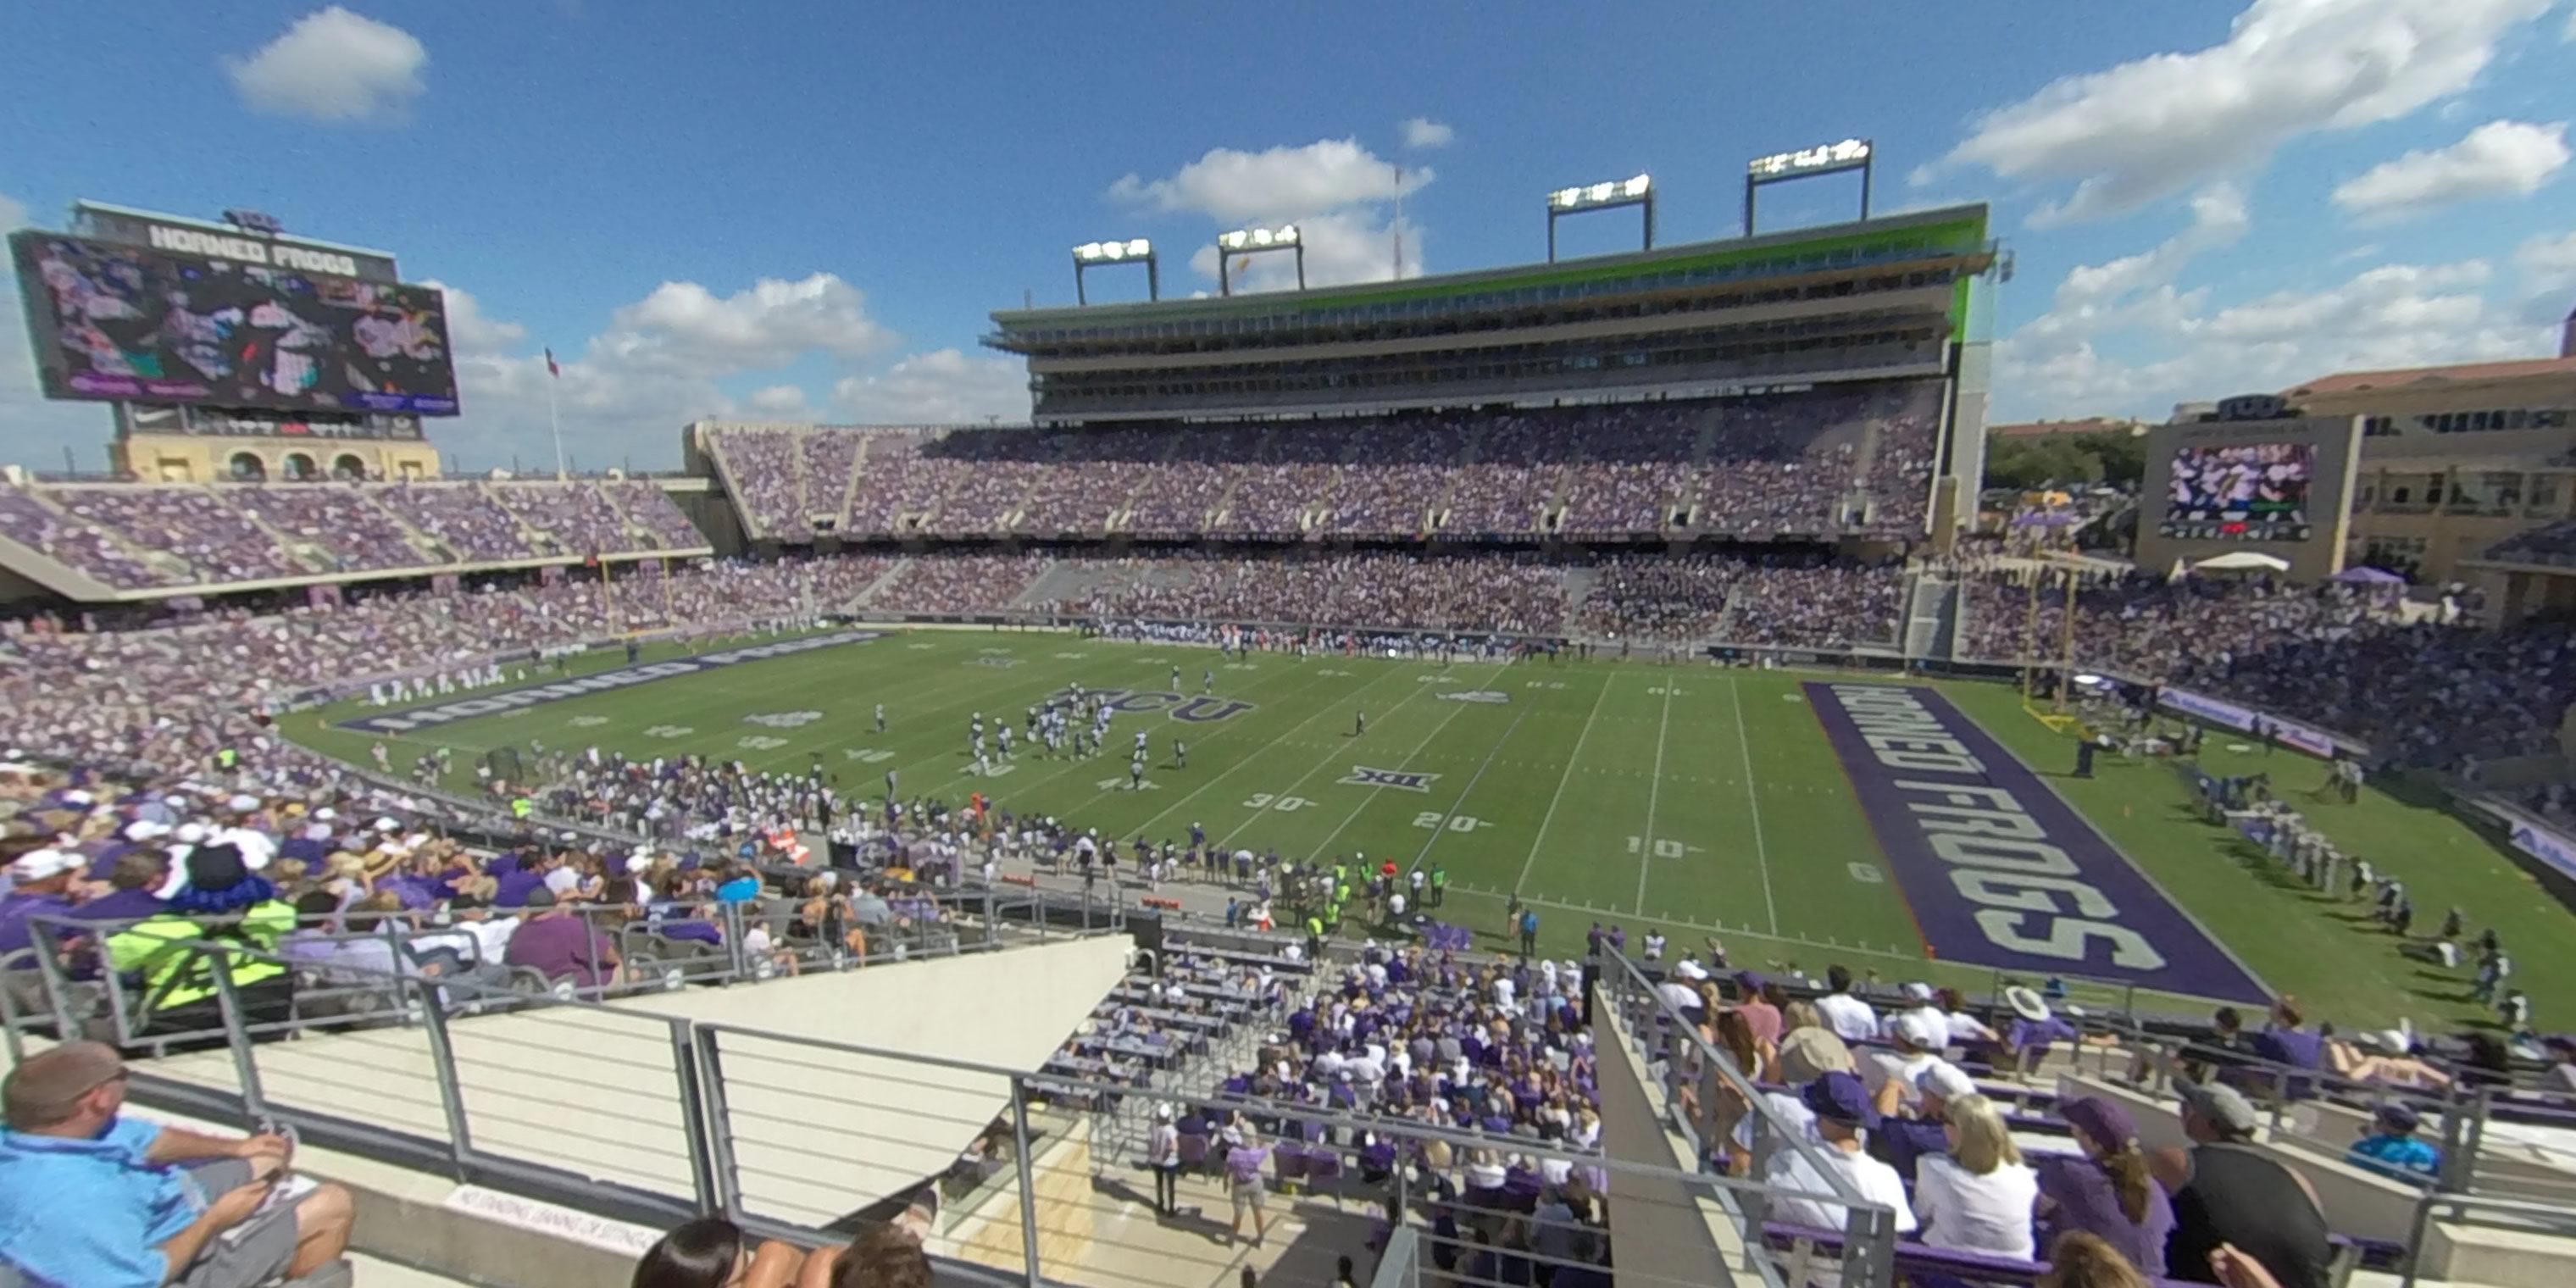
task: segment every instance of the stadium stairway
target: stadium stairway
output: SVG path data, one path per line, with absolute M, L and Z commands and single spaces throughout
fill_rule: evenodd
M 210 489 L 213 495 L 257 531 L 265 535 L 288 564 L 301 566 L 311 573 L 329 573 L 338 566 L 338 557 L 319 540 L 281 528 L 250 506 L 238 504 L 223 489 Z
M 912 562 L 907 558 L 895 562 L 878 578 L 859 592 L 852 602 L 852 606 L 864 607 L 873 603 L 875 597 L 894 583 Z
M 413 523 L 400 507 L 386 503 L 379 498 L 387 494 L 361 488 L 354 494 L 362 503 L 371 507 L 403 534 L 406 544 L 421 555 L 421 565 L 464 562 L 460 555 Z
M 1578 617 L 1584 604 L 1597 583 L 1599 576 L 1598 570 L 1590 567 L 1571 567 L 1562 572 L 1562 582 L 1570 624 Z
M 1077 602 L 1087 598 L 1097 588 L 1114 584 L 1123 579 L 1119 571 L 1057 561 L 1016 596 L 1007 607 L 1016 610 L 1054 602 Z
M 1909 656 L 1932 660 L 1951 659 L 1963 610 L 1961 587 L 1947 580 L 1927 573 L 1914 577 L 1908 590 L 1908 604 L 1903 637 L 1905 651 Z

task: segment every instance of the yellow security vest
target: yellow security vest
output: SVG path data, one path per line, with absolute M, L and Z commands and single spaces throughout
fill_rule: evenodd
M 204 951 L 186 946 L 192 941 L 233 942 L 264 954 L 275 954 L 280 940 L 295 925 L 295 912 L 291 904 L 272 899 L 245 910 L 237 922 L 211 918 L 204 922 L 172 913 L 163 913 L 110 933 L 105 944 L 111 967 L 120 972 L 141 974 L 152 1009 L 165 1010 L 216 996 L 213 972 Z M 276 962 L 237 955 L 230 961 L 234 983 L 242 987 L 284 975 L 287 968 Z

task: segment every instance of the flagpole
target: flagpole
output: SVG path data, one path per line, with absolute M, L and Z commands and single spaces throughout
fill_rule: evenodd
M 561 435 L 556 385 L 560 377 L 550 372 L 548 386 L 550 427 L 557 464 L 558 481 L 564 481 L 569 478 Z M 549 355 L 549 368 L 554 365 Z

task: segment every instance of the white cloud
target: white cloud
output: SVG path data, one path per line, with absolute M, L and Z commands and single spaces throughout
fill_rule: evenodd
M 1390 201 L 1398 194 L 1399 167 L 1374 155 L 1352 139 L 1322 140 L 1300 147 L 1275 147 L 1256 154 L 1218 147 L 1168 177 L 1147 182 L 1132 172 L 1111 185 L 1111 198 L 1168 212 L 1199 212 L 1231 224 L 1308 217 L 1363 202 Z M 1428 167 L 1404 167 L 1401 174 L 1402 191 L 1410 193 L 1432 182 L 1434 175 Z
M 222 63 L 246 105 L 257 111 L 329 121 L 359 120 L 396 116 L 426 89 L 421 73 L 429 60 L 424 45 L 407 31 L 334 5 L 308 14 L 246 59 L 227 57 Z
M 2550 329 L 2486 288 L 2498 280 L 2489 263 L 2475 259 L 2443 264 L 2387 264 L 2369 268 L 2322 289 L 2282 291 L 2216 309 L 2206 307 L 2206 291 L 2183 291 L 2165 308 L 2139 308 L 2079 335 L 2026 344 L 2020 332 L 2001 346 L 1997 384 L 2004 419 L 2112 414 L 2160 417 L 2180 402 L 2286 388 L 2331 372 L 2527 357 L 2555 351 Z
M 482 311 L 478 300 L 469 292 L 436 280 L 425 280 L 421 284 L 442 291 L 451 345 L 459 352 L 502 352 L 516 347 L 527 339 L 527 330 L 522 324 L 488 318 Z
M 2179 318 L 2199 303 L 2198 297 L 2177 291 L 2174 284 L 2194 258 L 2238 241 L 2251 225 L 2243 194 L 2231 184 L 2217 183 L 2195 195 L 2190 204 L 2192 219 L 2186 228 L 2147 251 L 2094 265 L 2079 265 L 2071 269 L 2056 289 L 2050 310 L 2017 331 L 2006 343 L 2006 351 L 2026 363 L 2040 363 L 2086 349 L 2092 336 L 2157 317 Z
M 765 419 L 792 421 L 809 419 L 811 414 L 804 390 L 799 386 L 791 384 L 773 384 L 754 390 L 746 401 L 749 408 Z
M 908 356 L 879 375 L 845 377 L 833 387 L 834 408 L 857 422 L 868 424 L 964 424 L 996 419 L 1006 423 L 1026 423 L 1032 408 L 1024 366 L 1017 359 L 967 354 L 954 347 Z
M 2521 244 L 2515 252 L 2515 261 L 2536 278 L 2551 282 L 2576 279 L 2576 230 L 2556 237 L 2545 235 L 2532 237 Z
M 2400 118 L 2467 90 L 2495 56 L 2502 36 L 2551 9 L 2554 0 L 2256 0 L 2233 22 L 2227 41 L 2202 50 L 2152 55 L 2101 71 L 2061 78 L 2025 100 L 1985 113 L 1941 164 L 1979 166 L 2010 179 L 2076 181 L 2070 196 L 2033 214 L 2037 226 L 2116 213 L 2206 181 L 2257 167 L 2285 142 L 2314 131 L 2347 129 Z
M 2537 124 L 2500 119 L 2477 127 L 2456 143 L 2439 149 L 2410 151 L 2334 188 L 2332 198 L 2347 214 L 2390 217 L 2414 214 L 2452 203 L 2490 198 L 2530 196 L 2568 163 L 2567 122 Z
M 1414 149 L 1434 149 L 1447 146 L 1454 141 L 1455 131 L 1450 125 L 1421 117 L 1414 117 L 1401 122 L 1404 146 Z
M 816 273 L 794 282 L 764 278 L 742 291 L 721 298 L 696 282 L 664 282 L 641 301 L 616 310 L 611 331 L 591 343 L 593 356 L 612 355 L 622 364 L 696 376 L 779 367 L 813 350 L 848 360 L 877 354 L 894 343 L 892 334 L 865 314 L 863 294 L 834 274 Z
M 562 376 L 550 377 L 523 324 L 488 317 L 473 294 L 446 286 L 464 415 L 432 426 L 432 442 L 471 469 L 507 463 L 515 454 L 533 466 L 540 455 L 549 456 L 549 393 L 570 455 L 585 467 L 631 461 L 640 468 L 676 465 L 679 425 L 700 418 L 812 419 L 817 415 L 799 385 L 764 384 L 737 400 L 719 383 L 819 355 L 849 369 L 850 365 L 885 352 L 895 337 L 865 315 L 860 291 L 830 274 L 817 274 L 795 282 L 765 280 L 726 296 L 693 282 L 667 282 L 611 313 L 605 330 L 576 346 L 555 345 Z M 458 326 L 460 296 L 473 323 Z
M 1111 185 L 1111 199 L 1160 211 L 1207 215 L 1223 228 L 1280 221 L 1296 221 L 1304 248 L 1309 286 L 1393 279 L 1397 275 L 1396 226 L 1391 207 L 1399 192 L 1409 196 L 1435 179 L 1429 167 L 1399 166 L 1346 139 L 1320 141 L 1299 147 L 1276 147 L 1257 153 L 1215 148 L 1168 177 L 1147 182 L 1132 173 Z M 1295 261 L 1290 255 L 1273 254 L 1244 257 L 1237 290 L 1276 289 L 1295 285 Z M 1409 218 L 1403 225 L 1403 277 L 1419 276 L 1423 269 L 1421 227 Z M 1218 254 L 1212 246 L 1203 245 L 1192 255 L 1191 266 L 1212 282 L 1218 275 Z

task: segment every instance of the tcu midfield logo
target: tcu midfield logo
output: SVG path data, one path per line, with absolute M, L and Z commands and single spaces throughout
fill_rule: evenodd
M 1255 709 L 1255 704 L 1240 700 L 1206 695 L 1188 696 L 1175 692 L 1112 688 L 1084 691 L 1086 695 L 1102 699 L 1111 711 L 1131 713 L 1163 713 L 1172 719 L 1196 723 L 1212 723 L 1227 720 Z M 1076 696 L 1069 686 L 1050 695 L 1050 701 L 1070 701 Z

